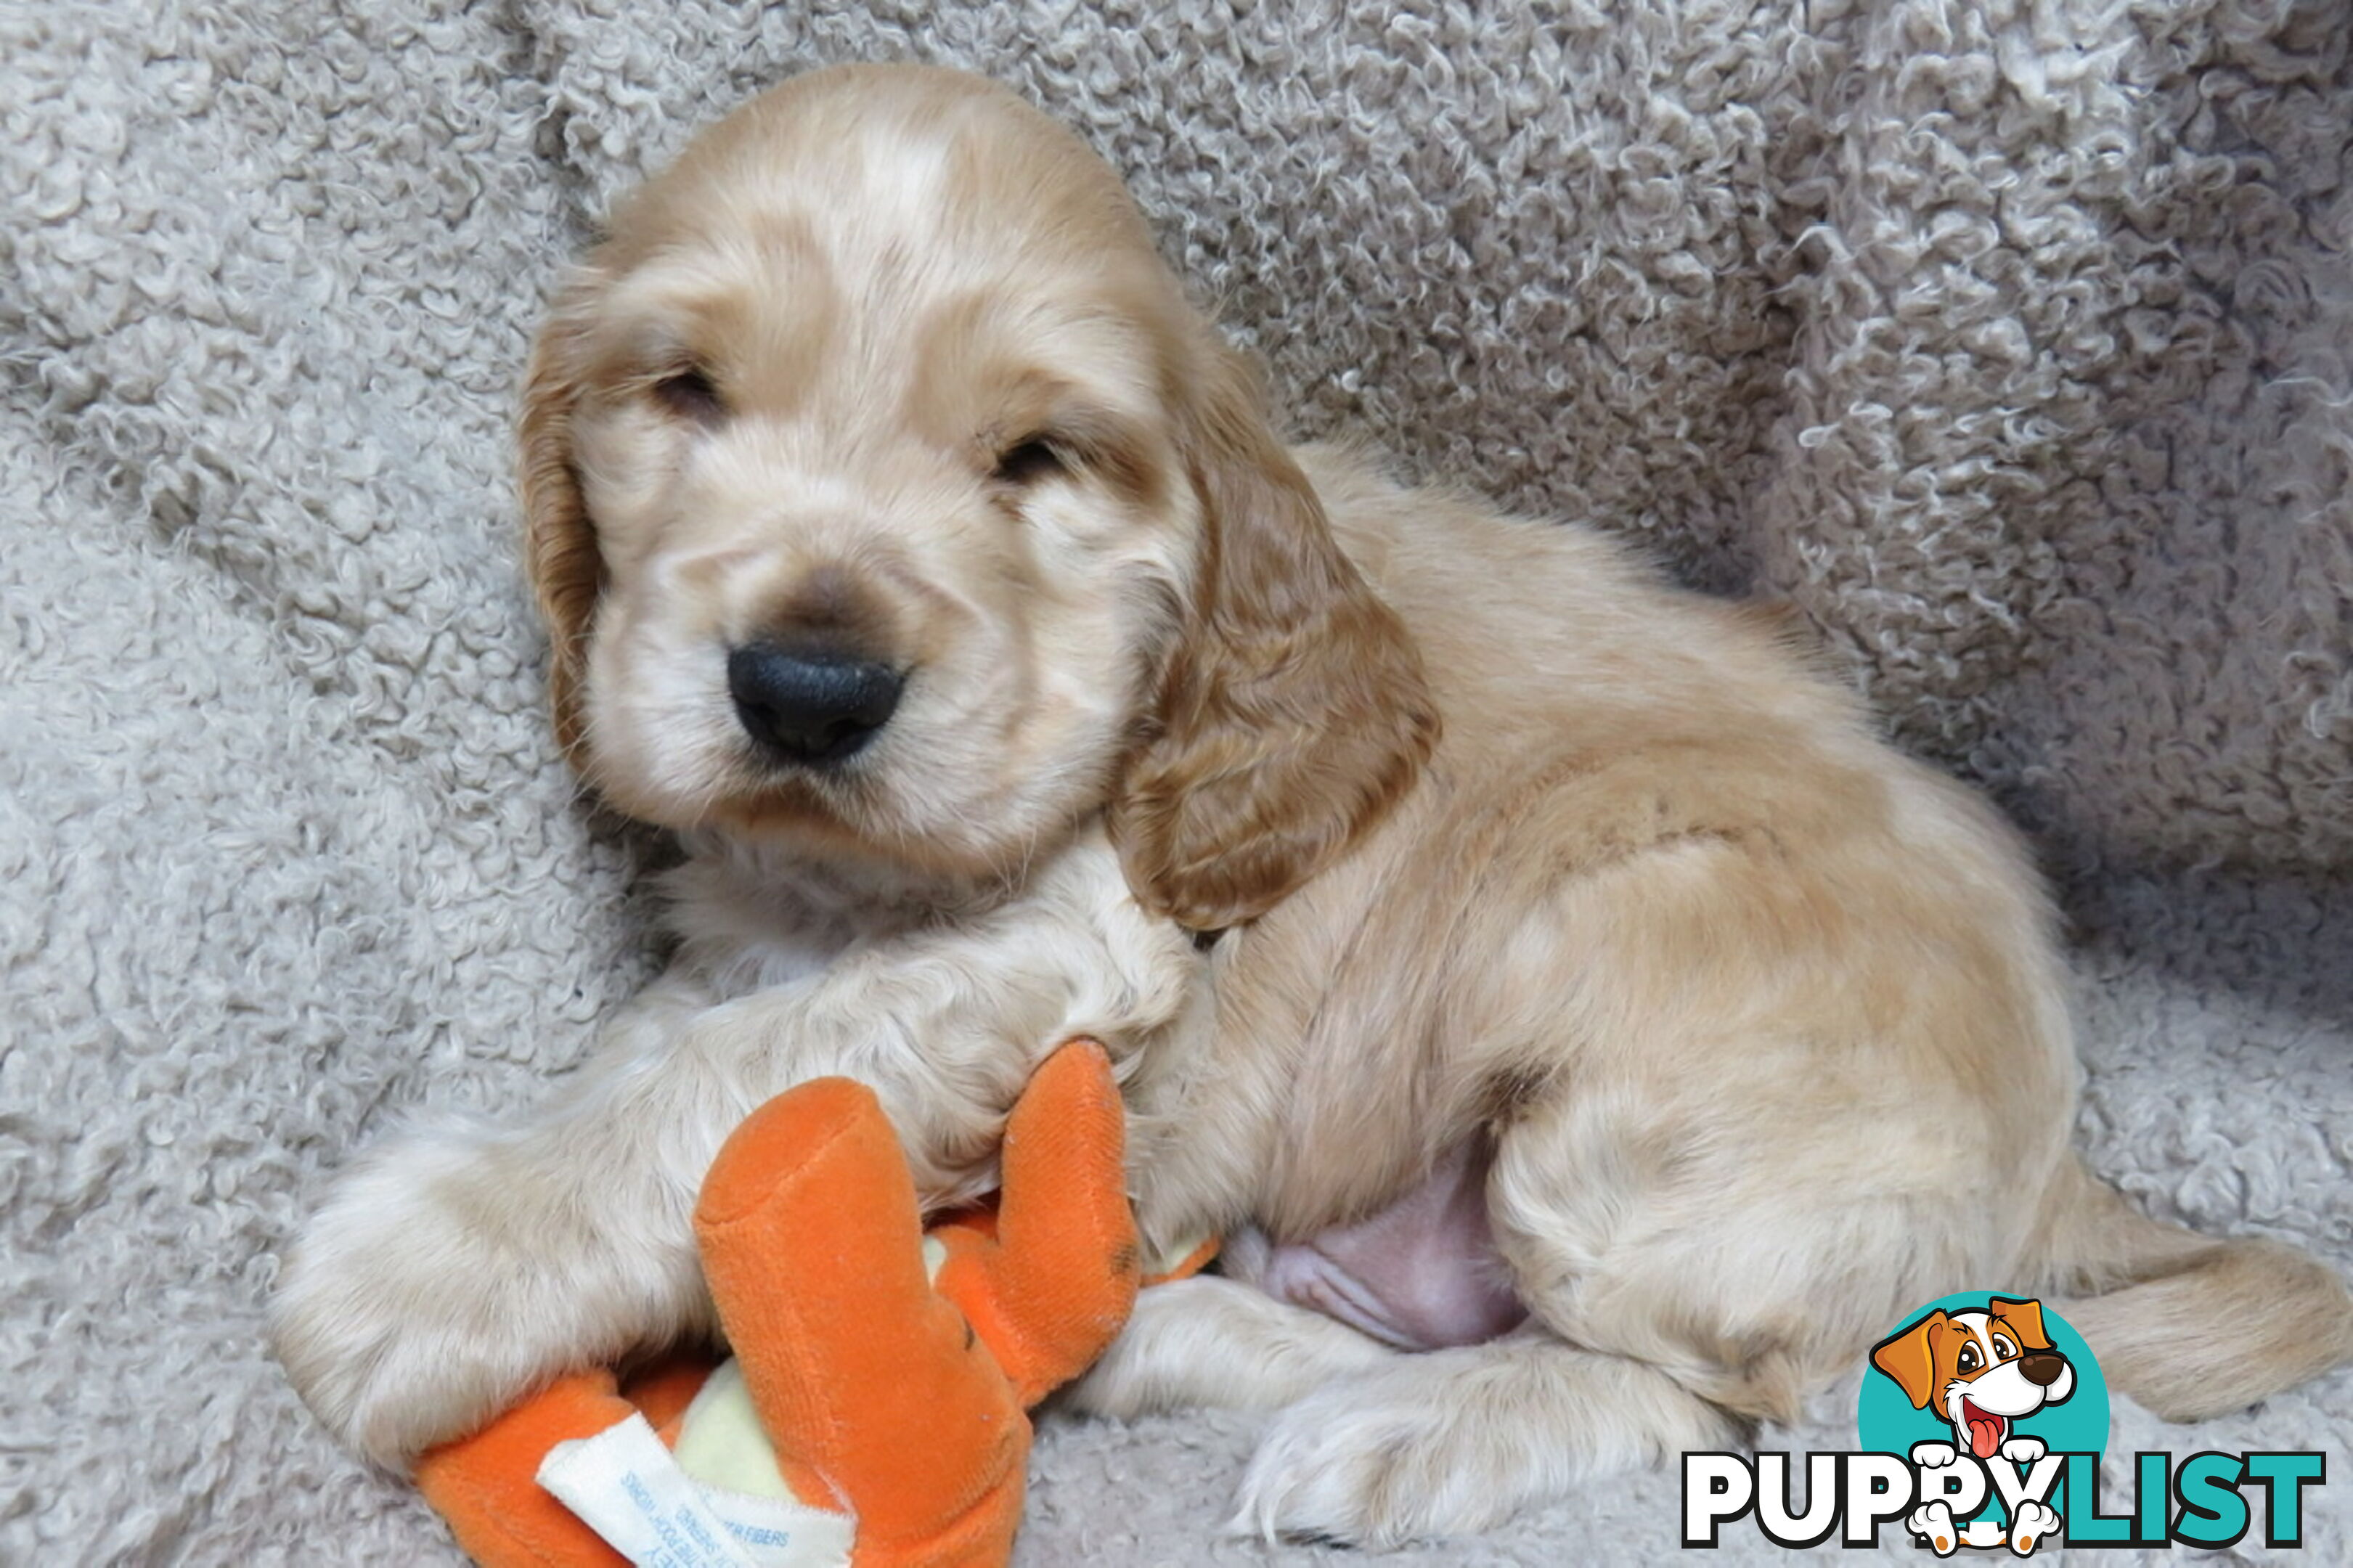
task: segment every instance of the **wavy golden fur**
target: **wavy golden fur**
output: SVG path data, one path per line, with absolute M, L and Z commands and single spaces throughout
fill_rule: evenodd
M 799 78 L 729 116 L 629 201 L 556 301 L 533 359 L 521 429 L 527 559 L 549 628 L 556 727 L 586 779 L 617 808 L 679 831 L 691 855 L 669 883 L 678 956 L 542 1111 L 517 1125 L 429 1127 L 387 1143 L 343 1177 L 300 1245 L 277 1304 L 278 1348 L 313 1409 L 366 1453 L 395 1463 L 482 1418 L 554 1368 L 711 1329 L 686 1218 L 712 1152 L 752 1106 L 813 1074 L 847 1071 L 877 1086 L 934 1201 L 985 1189 L 999 1121 L 1035 1061 L 1070 1033 L 1105 1040 L 1124 1077 L 1139 1221 L 1156 1242 L 1214 1227 L 1236 1238 L 1234 1274 L 1157 1289 L 1076 1401 L 1114 1414 L 1198 1400 L 1280 1406 L 1243 1488 L 1252 1524 L 1371 1542 L 1474 1527 L 1609 1468 L 1726 1442 L 1845 1369 L 1916 1302 L 1989 1281 L 2060 1297 L 2121 1388 L 2182 1416 L 2252 1399 L 2353 1353 L 2343 1285 L 2284 1247 L 2209 1240 L 2145 1218 L 2089 1175 L 2068 1147 L 2077 1070 L 2048 908 L 2014 837 L 1968 793 L 1898 755 L 1757 613 L 1668 590 L 1590 530 L 1514 521 L 1454 493 L 1402 489 L 1348 450 L 1285 450 L 1247 367 L 1187 303 L 1117 180 L 1073 138 L 997 88 L 941 71 L 860 68 Z M 1251 1288 L 1252 1258 L 1380 1211 L 1478 1149 L 1494 1263 L 1529 1318 L 1501 1340 L 1408 1355 Z M 757 735 L 733 663 L 765 646 L 821 647 L 893 696 L 851 752 L 780 763 Z
M 1155 683 L 1149 740 L 1125 769 L 1110 805 L 1110 825 L 1131 883 L 1151 907 L 1198 931 L 1219 931 L 1261 915 L 1328 862 L 1398 798 L 1427 759 L 1439 725 L 1415 644 L 1338 548 L 1313 488 L 1271 432 L 1255 384 L 1239 355 L 1221 350 L 1206 354 L 1183 398 L 1178 443 L 1208 523 L 1179 644 Z

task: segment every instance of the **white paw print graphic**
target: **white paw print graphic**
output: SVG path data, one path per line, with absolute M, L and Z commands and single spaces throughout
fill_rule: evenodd
M 2041 1542 L 2058 1531 L 2062 1521 L 2057 1511 L 2042 1502 L 2028 1500 L 2020 1504 L 2010 1525 L 2009 1542 L 2011 1552 L 2021 1557 L 2031 1555 Z
M 1947 1505 L 1941 1501 L 1933 1501 L 1915 1508 L 1908 1517 L 1906 1522 L 1913 1534 L 1924 1540 L 1939 1557 L 1950 1556 L 1958 1544 L 1959 1537 Z

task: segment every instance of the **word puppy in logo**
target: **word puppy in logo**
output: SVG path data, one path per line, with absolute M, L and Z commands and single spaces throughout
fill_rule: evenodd
M 1942 1556 L 1959 1544 L 1981 1549 L 2005 1545 L 2021 1556 L 2031 1552 L 2036 1542 L 2059 1531 L 2062 1516 L 2043 1501 L 2021 1500 L 2007 1524 L 1983 1519 L 1957 1527 L 1934 1478 L 1958 1466 L 1963 1452 L 1982 1462 L 1997 1456 L 2023 1468 L 2042 1459 L 2047 1447 L 2040 1438 L 2015 1432 L 2015 1423 L 2047 1406 L 2066 1401 L 2075 1389 L 2074 1369 L 2046 1335 L 2039 1301 L 1993 1297 L 1983 1310 L 1934 1311 L 1873 1348 L 1872 1363 L 1900 1386 L 1915 1409 L 1932 1410 L 1953 1429 L 1954 1442 L 1915 1444 L 1910 1457 L 1923 1473 L 1922 1502 L 1906 1522 Z

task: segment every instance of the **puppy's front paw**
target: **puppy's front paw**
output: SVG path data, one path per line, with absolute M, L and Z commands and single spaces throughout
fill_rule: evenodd
M 651 1256 L 633 1270 L 616 1267 L 615 1249 L 585 1236 L 551 1198 L 551 1175 L 503 1164 L 484 1144 L 448 1135 L 407 1141 L 373 1157 L 341 1179 L 296 1246 L 270 1310 L 273 1344 L 297 1392 L 338 1438 L 376 1464 L 403 1468 L 427 1447 L 472 1430 L 552 1373 L 615 1357 L 632 1342 L 677 1326 L 649 1319 L 646 1275 L 658 1272 Z
M 340 1179 L 294 1248 L 270 1310 L 273 1344 L 297 1392 L 336 1436 L 374 1462 L 400 1468 L 429 1445 L 470 1430 L 495 1412 L 517 1375 L 503 1355 L 517 1337 L 508 1306 L 517 1267 L 452 1197 L 466 1185 L 463 1154 L 445 1140 L 413 1142 L 375 1155 Z
M 2046 1447 L 2042 1441 L 2033 1436 L 2021 1435 L 2006 1440 L 2000 1447 L 2001 1456 L 2013 1464 L 2023 1466 L 2032 1465 L 2045 1455 Z
M 1957 1461 L 1957 1450 L 1949 1444 L 1933 1441 L 1926 1441 L 1915 1444 L 1909 1453 L 1914 1466 L 1931 1470 L 1948 1468 Z

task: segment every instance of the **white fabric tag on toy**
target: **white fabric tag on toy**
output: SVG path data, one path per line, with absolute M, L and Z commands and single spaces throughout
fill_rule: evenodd
M 846 1568 L 855 1528 L 851 1517 L 781 1498 L 751 1496 L 701 1483 L 688 1474 L 641 1415 L 635 1415 L 592 1436 L 560 1443 L 552 1447 L 537 1471 L 537 1480 L 638 1568 Z

